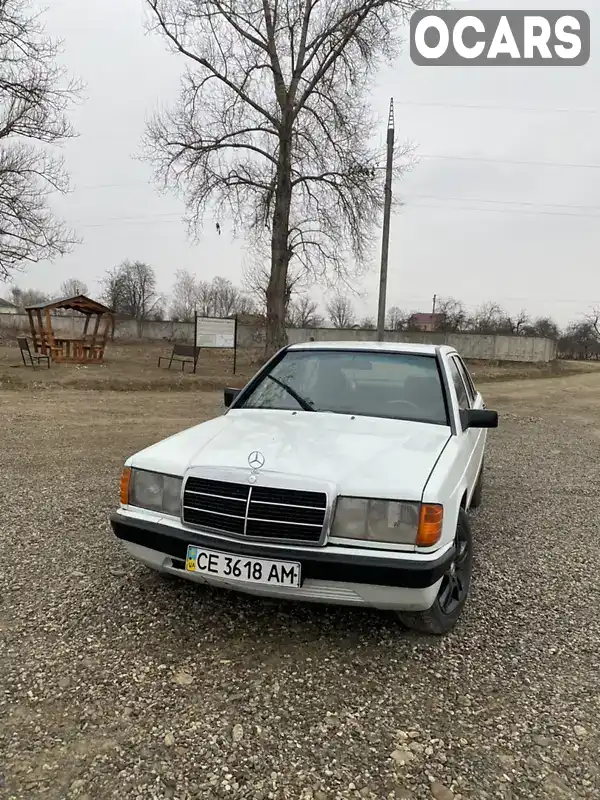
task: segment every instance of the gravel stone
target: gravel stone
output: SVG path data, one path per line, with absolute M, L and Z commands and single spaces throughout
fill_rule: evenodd
M 415 755 L 409 750 L 396 750 L 392 752 L 391 757 L 394 762 L 399 765 L 403 765 L 407 764 L 415 759 Z
M 82 800 L 159 800 L 171 793 L 174 800 L 301 800 L 340 800 L 384 800 L 431 800 L 435 783 L 452 790 L 455 800 L 589 800 L 600 798 L 600 614 L 600 593 L 595 572 L 599 514 L 595 501 L 600 460 L 600 372 L 552 379 L 482 385 L 486 405 L 500 411 L 500 429 L 488 433 L 483 506 L 472 514 L 475 567 L 471 596 L 457 630 L 441 640 L 407 633 L 388 612 L 264 600 L 162 576 L 129 559 L 108 525 L 108 516 L 117 504 L 121 465 L 129 454 L 221 410 L 221 397 L 211 392 L 92 391 L 36 388 L 0 391 L 0 472 L 3 481 L 0 523 L 0 771 L 4 777 L 1 800 Z M 389 757 L 395 751 L 410 754 L 402 765 Z M 233 742 L 235 725 L 243 726 L 243 738 Z
M 173 679 L 175 683 L 181 686 L 188 686 L 192 684 L 194 679 L 192 674 L 185 670 L 178 670 L 175 674 Z
M 445 786 L 438 782 L 433 782 L 431 785 L 431 793 L 435 800 L 454 800 L 455 796 L 453 792 Z
M 243 738 L 244 734 L 243 727 L 241 724 L 235 724 L 232 730 L 232 738 L 233 742 L 240 742 Z
M 533 738 L 534 743 L 540 746 L 541 747 L 548 747 L 551 743 L 549 739 L 545 736 L 535 735 Z

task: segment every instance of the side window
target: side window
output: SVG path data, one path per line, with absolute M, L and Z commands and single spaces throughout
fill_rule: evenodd
M 476 399 L 477 393 L 470 375 L 463 361 L 459 357 L 455 356 L 454 359 L 465 384 L 471 403 L 472 405 Z
M 454 384 L 458 400 L 459 407 L 465 409 L 470 408 L 471 404 L 462 378 L 454 358 L 449 358 L 449 366 L 451 378 Z

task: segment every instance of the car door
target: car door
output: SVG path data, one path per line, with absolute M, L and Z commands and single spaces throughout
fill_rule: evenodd
M 453 355 L 460 373 L 466 386 L 473 408 L 485 408 L 481 394 L 477 390 L 465 363 L 461 357 L 457 354 Z
M 464 446 L 465 469 L 469 494 L 469 498 L 477 479 L 483 451 L 482 446 L 482 429 L 467 428 L 462 430 L 459 434 L 463 440 Z M 481 400 L 477 396 L 471 382 L 467 379 L 462 365 L 458 356 L 453 354 L 448 359 L 450 375 L 453 383 L 457 398 L 459 409 L 466 410 L 476 407 L 480 407 Z
M 482 395 L 477 390 L 465 363 L 457 353 L 454 357 L 456 360 L 458 368 L 466 385 L 472 404 L 472 408 L 482 409 L 486 408 Z M 486 440 L 487 442 L 487 431 L 484 429 L 477 429 L 478 436 L 476 440 L 475 449 L 476 463 L 478 464 L 477 475 L 479 474 L 484 455 Z

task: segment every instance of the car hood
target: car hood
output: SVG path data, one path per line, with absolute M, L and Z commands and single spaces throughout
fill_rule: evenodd
M 252 409 L 232 409 L 228 413 L 163 440 L 138 453 L 126 462 L 129 466 L 181 476 L 190 468 L 231 467 L 250 470 L 248 463 L 249 454 L 258 449 L 266 460 L 260 473 L 274 473 L 326 481 L 335 484 L 339 494 L 412 500 L 420 500 L 424 486 L 435 463 L 451 435 L 448 427 L 417 422 L 333 414 Z

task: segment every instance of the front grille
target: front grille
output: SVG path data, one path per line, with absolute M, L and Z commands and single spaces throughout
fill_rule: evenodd
M 192 525 L 211 528 L 230 534 L 252 538 L 305 541 L 315 543 L 320 540 L 327 508 L 327 497 L 325 493 L 309 491 L 246 485 L 232 482 L 189 477 L 185 485 L 183 503 L 183 521 Z

